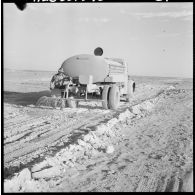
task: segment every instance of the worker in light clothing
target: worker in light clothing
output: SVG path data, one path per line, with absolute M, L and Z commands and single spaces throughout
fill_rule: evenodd
M 70 78 L 64 73 L 62 68 L 61 67 L 58 71 L 58 73 L 53 76 L 50 83 L 50 89 L 53 97 L 63 97 L 63 93 L 62 90 L 65 89 L 66 86 L 69 82 Z
M 63 89 L 64 85 L 64 83 L 67 79 L 67 77 L 64 73 L 62 68 L 61 67 L 58 71 L 58 73 L 53 76 L 50 83 L 50 90 L 55 89 Z
M 64 92 L 62 92 L 62 89 L 65 89 L 67 84 L 69 83 L 69 78 L 68 76 L 64 74 L 63 68 L 61 68 L 57 71 L 59 72 L 53 76 L 50 83 L 50 88 L 52 95 L 52 97 L 62 97 L 64 96 Z M 65 106 L 65 102 L 62 98 L 61 103 L 61 107 L 62 111 Z

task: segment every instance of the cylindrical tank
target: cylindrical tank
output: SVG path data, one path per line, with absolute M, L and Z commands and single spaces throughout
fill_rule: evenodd
M 116 70 L 120 69 L 123 70 L 125 66 L 120 63 L 115 61 L 109 60 L 104 59 L 102 56 L 96 56 L 88 54 L 80 54 L 82 55 L 78 55 L 71 57 L 64 61 L 61 67 L 62 67 L 66 75 L 70 76 L 71 77 L 79 77 L 79 75 L 92 75 L 93 77 L 93 83 L 100 82 L 104 82 L 107 76 L 111 74 L 112 74 L 113 67 L 115 67 L 115 73 L 116 75 Z M 120 74 L 122 73 L 124 72 L 120 72 Z

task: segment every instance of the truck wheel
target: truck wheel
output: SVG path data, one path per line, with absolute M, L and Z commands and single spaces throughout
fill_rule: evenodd
M 102 92 L 102 100 L 104 100 L 102 103 L 103 108 L 105 109 L 109 109 L 109 104 L 108 100 L 109 96 L 110 86 L 109 85 L 105 85 Z
M 114 85 L 113 85 L 110 90 L 109 97 L 109 103 L 110 109 L 116 110 L 118 107 L 120 100 L 120 94 L 118 86 Z
M 127 102 L 130 102 L 130 100 L 132 97 L 135 90 L 135 82 L 132 80 L 128 80 L 127 89 L 128 89 L 127 98 Z
M 67 103 L 68 107 L 73 108 L 77 108 L 78 104 L 78 101 L 76 101 L 72 99 L 67 99 Z

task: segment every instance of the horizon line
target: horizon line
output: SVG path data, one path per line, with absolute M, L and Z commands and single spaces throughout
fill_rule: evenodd
M 186 79 L 184 78 L 189 79 L 193 79 L 193 77 L 188 77 L 174 76 L 167 76 L 153 75 L 136 75 L 132 74 L 129 76 L 142 77 L 155 77 L 170 78 L 182 78 Z M 19 69 L 7 68 L 3 68 L 4 70 L 8 69 L 6 70 L 22 71 L 27 71 L 32 72 L 34 71 L 39 72 L 37 71 L 44 72 L 57 72 L 57 70 L 43 70 L 35 69 L 37 70 L 33 69 L 35 70 L 31 69 Z

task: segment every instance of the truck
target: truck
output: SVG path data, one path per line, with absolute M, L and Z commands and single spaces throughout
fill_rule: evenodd
M 94 50 L 94 55 L 90 54 L 81 54 L 73 56 L 65 60 L 60 67 L 63 71 L 66 76 L 66 80 L 63 85 L 63 87 L 51 89 L 51 97 L 42 97 L 37 101 L 37 105 L 44 105 L 45 101 L 49 102 L 51 100 L 55 103 L 51 103 L 56 107 L 60 102 L 61 107 L 67 106 L 72 108 L 76 108 L 80 101 L 101 101 L 104 109 L 110 109 L 117 110 L 121 99 L 125 99 L 125 101 L 130 102 L 134 92 L 135 92 L 135 82 L 131 78 L 129 74 L 127 62 L 123 59 L 117 58 L 111 58 L 103 57 L 103 50 L 100 46 Z

